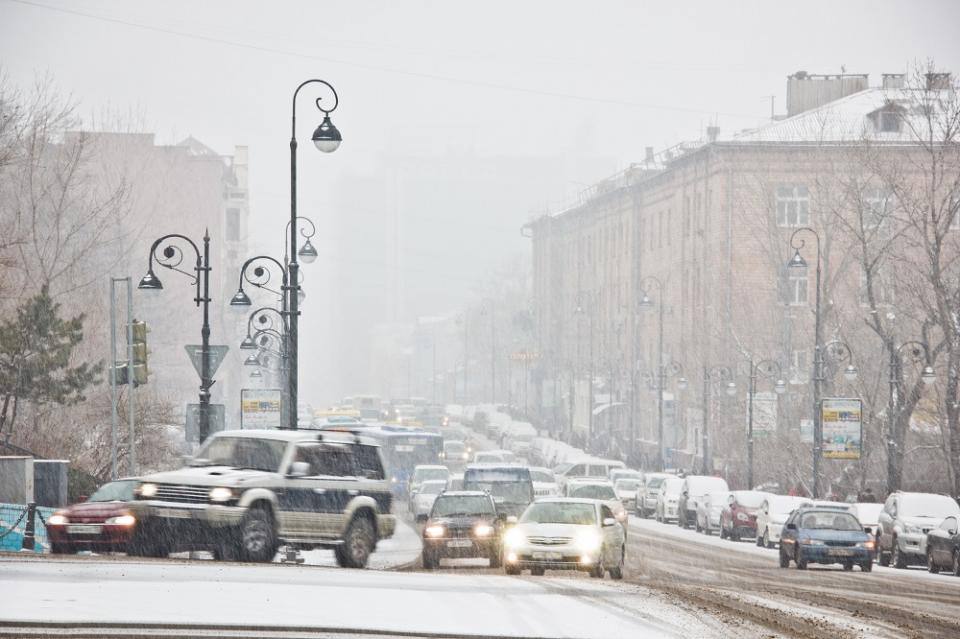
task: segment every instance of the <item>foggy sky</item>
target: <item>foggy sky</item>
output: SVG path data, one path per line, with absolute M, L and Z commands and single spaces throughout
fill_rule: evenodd
M 401 275 L 410 294 L 404 317 L 446 312 L 470 300 L 496 267 L 530 248 L 518 229 L 532 214 L 558 209 L 586 185 L 642 159 L 645 145 L 661 149 L 697 137 L 709 123 L 728 131 L 754 126 L 769 116 L 771 94 L 778 112 L 784 112 L 785 76 L 800 69 L 815 73 L 869 73 L 874 84 L 883 72 L 903 72 L 911 61 L 934 58 L 940 67 L 960 73 L 960 2 L 949 1 L 771 3 L 767 2 L 386 2 L 118 1 L 0 0 L 0 65 L 13 83 L 25 86 L 45 72 L 78 100 L 91 120 L 107 113 L 136 114 L 161 143 L 175 143 L 190 134 L 225 155 L 237 144 L 250 145 L 252 230 L 261 242 L 252 248 L 279 253 L 283 221 L 288 212 L 290 98 L 298 82 L 314 76 L 334 83 L 342 100 L 333 117 L 345 140 L 338 152 L 324 156 L 311 149 L 308 136 L 319 121 L 308 97 L 300 103 L 300 210 L 317 221 L 328 252 L 339 245 L 338 229 L 349 228 L 352 202 L 360 209 L 370 205 L 348 191 L 409 158 L 446 166 L 443 178 L 484 165 L 484 179 L 457 180 L 455 189 L 439 187 L 435 206 L 422 196 L 409 214 L 420 219 L 416 258 Z M 317 310 L 350 266 L 342 263 L 307 283 L 306 313 Z M 515 164 L 498 158 L 542 159 L 543 172 L 518 185 L 510 174 Z M 302 350 L 316 354 L 324 342 L 306 335 Z M 365 248 L 339 253 L 364 257 Z M 323 257 L 311 269 L 325 269 Z

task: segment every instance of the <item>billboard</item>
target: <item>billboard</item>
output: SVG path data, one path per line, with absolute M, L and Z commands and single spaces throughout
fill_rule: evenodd
M 824 398 L 821 403 L 821 415 L 822 433 L 821 444 L 824 458 L 854 460 L 859 459 L 861 455 L 862 429 L 862 401 L 857 398 Z
M 773 392 L 755 392 L 752 399 L 753 407 L 753 432 L 754 436 L 763 435 L 777 431 L 778 396 Z M 746 429 L 749 430 L 749 414 L 747 414 Z
M 281 427 L 281 389 L 241 389 L 241 429 L 273 429 Z

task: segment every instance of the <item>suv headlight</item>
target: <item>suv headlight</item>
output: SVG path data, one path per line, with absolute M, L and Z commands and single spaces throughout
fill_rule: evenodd
M 137 491 L 140 497 L 146 498 L 150 498 L 156 495 L 158 491 L 158 486 L 153 483 L 143 483 L 138 487 Z
M 515 528 L 511 528 L 504 534 L 504 544 L 509 548 L 515 548 L 526 543 L 526 535 L 519 529 Z
M 233 490 L 227 487 L 213 487 L 209 493 L 209 499 L 213 502 L 228 502 L 234 498 Z
M 474 533 L 479 537 L 486 537 L 490 536 L 493 532 L 493 527 L 489 525 L 484 523 L 479 523 L 474 529 Z
M 919 526 L 909 525 L 904 526 L 904 532 L 908 534 L 921 534 L 922 530 Z
M 445 531 L 444 527 L 440 525 L 432 525 L 425 528 L 424 532 L 426 536 L 433 538 L 443 537 Z

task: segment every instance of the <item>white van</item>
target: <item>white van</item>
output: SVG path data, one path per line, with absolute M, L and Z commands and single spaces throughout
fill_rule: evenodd
M 625 464 L 617 460 L 589 459 L 579 461 L 562 465 L 555 473 L 559 482 L 564 486 L 569 479 L 578 478 L 590 478 L 607 480 L 611 470 L 619 468 L 625 468 Z

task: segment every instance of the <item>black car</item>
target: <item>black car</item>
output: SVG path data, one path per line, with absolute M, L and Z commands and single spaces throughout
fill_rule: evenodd
M 438 567 L 441 558 L 489 558 L 491 568 L 501 567 L 501 540 L 505 515 L 498 516 L 494 500 L 488 493 L 480 491 L 446 491 L 437 496 L 423 531 L 422 565 L 429 570 Z
M 927 563 L 929 572 L 938 573 L 942 568 L 951 571 L 955 576 L 960 576 L 960 516 L 949 516 L 936 528 L 927 533 L 926 544 Z

